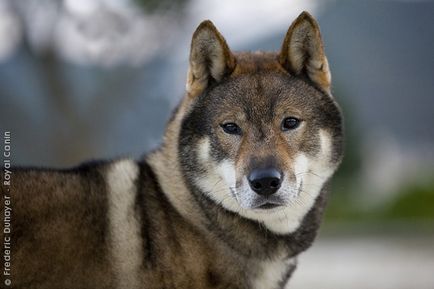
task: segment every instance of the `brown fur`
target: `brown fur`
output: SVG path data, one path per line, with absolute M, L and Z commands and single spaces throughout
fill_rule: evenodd
M 104 183 L 100 170 L 96 168 L 86 168 L 80 173 L 73 170 L 57 172 L 53 171 L 29 170 L 14 170 L 12 174 L 11 185 L 12 224 L 11 229 L 12 235 L 11 248 L 12 288 L 113 288 L 112 273 L 108 258 L 106 226 L 106 195 L 100 191 Z M 6 193 L 6 187 L 2 186 L 2 194 Z

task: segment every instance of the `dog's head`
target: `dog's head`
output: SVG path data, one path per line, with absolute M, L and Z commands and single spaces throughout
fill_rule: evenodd
M 342 121 L 340 111 L 330 93 L 330 74 L 317 22 L 305 11 L 290 26 L 279 53 L 232 53 L 223 37 L 209 20 L 201 23 L 193 35 L 187 84 L 188 107 L 182 122 L 179 137 L 179 157 L 186 181 L 219 205 L 244 217 L 258 221 L 276 233 L 287 233 L 296 229 L 306 213 L 310 210 L 321 190 L 340 163 L 342 152 Z

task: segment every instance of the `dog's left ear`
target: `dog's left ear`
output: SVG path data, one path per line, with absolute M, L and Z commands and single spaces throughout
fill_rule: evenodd
M 285 69 L 294 74 L 297 75 L 305 73 L 313 83 L 326 92 L 330 94 L 331 78 L 328 62 L 324 52 L 323 44 L 318 23 L 308 12 L 302 12 L 289 28 L 283 43 L 279 58 L 280 63 Z
M 188 95 L 192 96 L 196 96 L 202 92 L 207 86 L 210 80 L 220 81 L 224 76 L 230 74 L 235 67 L 235 58 L 231 52 L 225 40 L 211 21 L 207 20 L 201 23 L 193 34 L 191 45 L 189 64 L 189 68 L 186 87 Z

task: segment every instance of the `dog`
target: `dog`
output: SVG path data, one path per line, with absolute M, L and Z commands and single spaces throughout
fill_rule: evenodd
M 339 165 L 343 155 L 343 123 L 341 111 L 331 93 L 331 79 L 318 24 L 309 13 L 303 12 L 290 26 L 279 52 L 232 52 L 222 35 L 209 20 L 201 22 L 192 38 L 185 95 L 169 120 L 162 145 L 139 161 L 125 158 L 84 164 L 72 169 L 59 170 L 32 168 L 13 168 L 9 179 L 2 177 L 2 192 L 4 196 L 4 211 L 3 233 L 11 259 L 2 275 L 10 281 L 10 288 L 41 289 L 113 288 L 132 289 L 194 288 L 269 289 L 285 288 L 296 265 L 296 257 L 311 245 L 319 228 L 327 196 L 327 184 Z

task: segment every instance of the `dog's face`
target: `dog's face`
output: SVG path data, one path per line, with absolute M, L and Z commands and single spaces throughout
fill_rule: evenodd
M 341 115 L 339 109 L 329 93 L 330 78 L 327 61 L 323 53 L 321 41 L 316 23 L 308 14 L 302 14 L 290 28 L 280 53 L 232 54 L 221 36 L 208 21 L 201 25 L 193 37 L 188 88 L 191 107 L 183 121 L 179 141 L 180 160 L 188 182 L 219 205 L 244 217 L 259 221 L 276 233 L 289 233 L 297 228 L 305 214 L 310 210 L 322 188 L 338 166 L 342 152 L 342 134 Z M 304 67 L 297 67 L 297 61 Z M 301 47 L 293 47 L 301 42 Z

